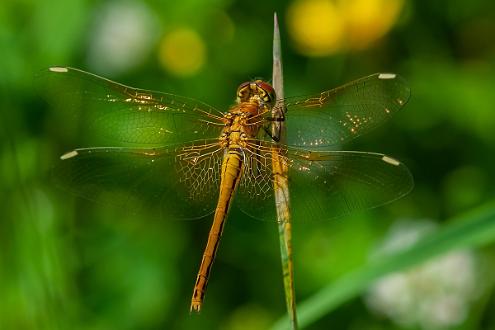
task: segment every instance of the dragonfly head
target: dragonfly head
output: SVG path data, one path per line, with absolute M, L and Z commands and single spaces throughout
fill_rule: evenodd
M 258 79 L 259 80 L 250 81 L 242 83 L 238 88 L 237 93 L 237 102 L 239 103 L 254 100 L 261 103 L 268 104 L 273 106 L 276 100 L 275 92 L 272 86 L 266 82 Z

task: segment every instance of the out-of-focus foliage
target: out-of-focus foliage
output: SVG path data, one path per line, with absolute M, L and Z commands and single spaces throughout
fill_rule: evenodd
M 108 205 L 79 199 L 54 186 L 49 174 L 61 154 L 78 146 L 81 140 L 76 123 L 70 120 L 70 111 L 50 108 L 37 93 L 34 77 L 39 70 L 56 64 L 78 67 L 130 85 L 192 97 L 224 109 L 233 102 L 237 85 L 253 77 L 271 77 L 272 15 L 277 10 L 281 24 L 286 96 L 317 92 L 375 72 L 398 72 L 408 80 L 413 94 L 408 105 L 386 125 L 348 145 L 345 149 L 375 151 L 392 155 L 408 165 L 417 185 L 410 195 L 385 207 L 326 223 L 298 221 L 293 228 L 297 298 L 300 302 L 352 271 L 364 267 L 392 224 L 404 219 L 436 219 L 440 231 L 456 216 L 495 198 L 495 92 L 495 3 L 481 0 L 444 2 L 426 1 L 323 1 L 309 0 L 260 2 L 236 1 L 68 1 L 3 0 L 0 11 L 0 329 L 266 329 L 285 312 L 276 224 L 256 222 L 234 209 L 229 217 L 201 315 L 188 315 L 189 301 L 211 218 L 186 223 L 158 217 L 151 211 L 133 215 Z M 466 316 L 454 326 L 464 329 L 492 328 L 495 324 L 493 290 L 495 253 L 491 245 L 471 252 L 478 262 L 478 296 L 467 303 Z M 368 309 L 363 299 L 357 298 L 335 308 L 308 328 L 317 329 L 399 329 L 405 327 Z M 460 240 L 454 234 L 443 239 Z
M 370 261 L 322 288 L 316 294 L 299 304 L 299 324 L 304 327 L 314 322 L 367 289 L 366 302 L 369 308 L 377 313 L 387 317 L 405 328 L 440 329 L 449 328 L 457 328 L 463 324 L 462 328 L 470 328 L 467 319 L 472 301 L 478 301 L 481 293 L 494 285 L 491 266 L 479 262 L 485 260 L 469 249 L 482 247 L 493 242 L 495 235 L 495 206 L 493 202 L 466 214 L 436 232 L 434 222 L 424 220 L 406 221 L 399 221 L 391 227 L 384 240 L 372 254 Z M 286 316 L 276 323 L 273 329 L 285 329 L 288 321 Z M 478 317 L 472 314 L 470 322 L 479 324 Z

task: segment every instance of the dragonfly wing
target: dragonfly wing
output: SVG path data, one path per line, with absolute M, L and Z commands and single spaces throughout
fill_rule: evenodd
M 215 208 L 220 180 L 219 176 L 223 152 L 220 148 L 217 141 L 204 141 L 184 145 L 156 148 L 91 148 L 77 149 L 62 156 L 62 160 L 54 170 L 53 175 L 56 182 L 64 188 L 88 199 L 112 204 L 139 212 L 150 209 L 157 209 L 163 211 L 163 217 L 169 217 L 183 219 L 193 219 L 202 217 L 211 213 Z
M 44 97 L 55 106 L 62 109 L 65 113 L 69 112 L 81 127 L 104 140 L 114 143 L 119 142 L 121 146 L 138 145 L 150 147 L 184 142 L 199 139 L 215 138 L 219 135 L 223 124 L 221 120 L 222 114 L 212 107 L 195 100 L 171 94 L 151 91 L 129 87 L 78 69 L 65 67 L 52 67 L 41 73 L 39 79 L 41 91 Z
M 333 218 L 349 214 L 355 211 L 374 208 L 391 202 L 402 197 L 411 191 L 414 185 L 412 175 L 404 164 L 391 157 L 377 153 L 346 151 L 313 152 L 292 150 L 290 155 L 289 180 L 289 187 L 294 219 L 309 219 L 313 220 Z
M 292 218 L 296 221 L 300 219 L 323 220 L 343 216 L 358 210 L 363 210 L 381 206 L 397 199 L 407 194 L 413 188 L 413 178 L 405 165 L 390 157 L 382 154 L 374 153 L 347 151 L 337 151 L 315 152 L 290 148 L 285 150 L 279 147 L 280 158 L 288 167 L 289 192 Z M 244 212 L 253 217 L 267 220 L 276 219 L 273 187 L 272 164 L 270 160 L 260 165 L 261 177 L 261 182 L 245 177 L 241 183 L 239 193 L 242 199 L 239 205 Z M 267 147 L 265 155 L 270 158 Z M 270 190 L 260 188 L 270 186 Z M 253 170 L 247 170 L 247 175 Z
M 378 73 L 354 81 L 337 88 L 308 97 L 286 98 L 284 102 L 287 109 L 286 115 L 287 121 L 287 144 L 293 146 L 309 149 L 313 149 L 341 144 L 365 133 L 382 123 L 406 104 L 410 96 L 410 90 L 403 78 L 398 75 L 389 73 Z
M 249 148 L 243 149 L 244 155 L 243 171 L 237 194 L 238 196 L 234 199 L 234 203 L 245 213 L 257 219 L 274 219 L 275 211 L 274 207 L 275 205 L 273 190 L 272 151 L 268 144 L 260 141 L 256 141 L 249 144 Z

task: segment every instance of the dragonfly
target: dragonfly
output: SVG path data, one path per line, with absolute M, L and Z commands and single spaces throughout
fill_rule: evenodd
M 407 194 L 413 188 L 413 179 L 407 167 L 393 157 L 378 153 L 340 150 L 341 145 L 373 129 L 402 108 L 409 100 L 410 90 L 403 78 L 393 73 L 377 73 L 314 95 L 287 98 L 278 102 L 273 88 L 268 82 L 257 79 L 240 84 L 235 95 L 235 103 L 224 112 L 198 100 L 172 94 L 135 88 L 71 67 L 51 67 L 42 74 L 46 98 L 75 118 L 78 125 L 98 136 L 98 141 L 63 154 L 55 170 L 57 181 L 75 193 L 93 200 L 103 199 L 110 192 L 117 192 L 111 202 L 133 208 L 132 198 L 138 198 L 143 208 L 159 208 L 167 218 L 194 219 L 203 218 L 213 214 L 213 220 L 194 286 L 190 310 L 197 312 L 201 310 L 211 270 L 229 211 L 234 203 L 246 214 L 256 219 L 275 220 L 277 207 L 274 193 L 281 164 L 288 169 L 289 190 L 292 203 L 290 211 L 293 219 L 329 219 L 343 216 L 355 211 L 373 208 L 390 202 Z M 282 144 L 276 126 L 283 122 L 287 126 L 287 132 Z

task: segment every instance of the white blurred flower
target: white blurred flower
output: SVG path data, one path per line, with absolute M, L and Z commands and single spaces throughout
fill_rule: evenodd
M 137 2 L 128 0 L 119 2 L 115 1 L 108 3 L 99 10 L 97 18 L 95 20 L 95 26 L 89 46 L 88 63 L 91 69 L 101 74 L 117 74 L 136 66 L 143 62 L 149 54 L 157 40 L 159 35 L 158 24 L 150 9 L 142 2 Z
M 398 324 L 410 327 L 419 327 L 423 329 L 445 329 L 459 324 L 465 320 L 470 302 L 475 299 L 479 290 L 476 285 L 478 277 L 478 270 L 474 253 L 467 250 L 459 250 L 444 255 L 406 271 L 392 274 L 381 279 L 371 286 L 365 299 L 369 308 L 378 313 L 386 316 Z M 435 224 L 430 221 L 417 221 L 413 222 L 402 222 L 393 227 L 380 248 L 372 257 L 376 258 L 394 253 L 409 247 L 425 235 L 435 230 Z

